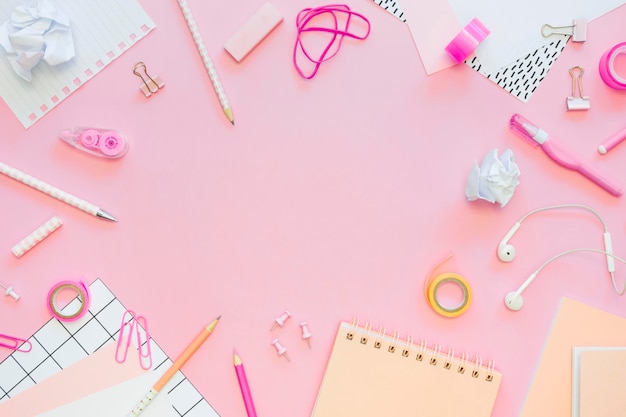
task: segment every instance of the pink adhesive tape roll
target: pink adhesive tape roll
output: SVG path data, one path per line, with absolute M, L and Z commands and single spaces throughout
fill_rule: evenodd
M 618 74 L 615 69 L 615 60 L 617 56 L 626 53 L 626 42 L 623 42 L 616 45 L 604 53 L 600 59 L 599 68 L 600 76 L 606 85 L 614 89 L 622 90 L 626 89 L 626 79 Z
M 74 321 L 84 316 L 88 310 L 90 303 L 90 296 L 88 288 L 82 281 L 76 282 L 66 280 L 58 283 L 53 286 L 48 293 L 47 302 L 48 309 L 52 315 L 58 319 L 58 320 L 67 322 Z M 59 293 L 65 290 L 69 290 L 75 292 L 80 303 L 79 308 L 67 314 L 63 313 L 64 307 L 59 307 L 56 300 Z
M 473 18 L 460 32 L 445 48 L 445 49 L 454 60 L 458 63 L 463 62 L 476 48 L 490 33 L 490 30 L 485 26 L 477 18 Z

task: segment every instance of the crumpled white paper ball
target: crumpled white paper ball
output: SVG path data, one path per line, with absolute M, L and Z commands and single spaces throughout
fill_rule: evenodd
M 0 44 L 6 52 L 9 62 L 16 74 L 25 80 L 30 82 L 32 78 L 31 71 L 42 59 L 50 65 L 57 65 L 68 61 L 75 56 L 75 52 L 69 18 L 51 0 L 42 0 L 30 1 L 26 0 L 24 4 L 16 7 L 12 13 L 10 19 L 0 25 Z
M 520 170 L 514 160 L 514 156 L 512 151 L 508 149 L 499 156 L 496 148 L 487 154 L 482 161 L 480 167 L 475 160 L 471 171 L 467 180 L 465 191 L 466 196 L 469 201 L 480 199 L 486 200 L 492 203 L 498 203 L 503 207 L 509 202 L 519 182 Z

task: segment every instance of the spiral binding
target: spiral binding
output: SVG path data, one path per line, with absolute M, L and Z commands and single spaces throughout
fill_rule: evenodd
M 407 359 L 413 358 L 414 360 L 434 366 L 439 366 L 445 370 L 454 370 L 461 374 L 467 374 L 473 378 L 483 378 L 488 382 L 493 382 L 495 370 L 495 361 L 489 360 L 485 365 L 482 358 L 478 356 L 471 361 L 467 353 L 463 352 L 457 357 L 454 350 L 450 348 L 444 351 L 437 343 L 429 348 L 423 339 L 417 345 L 409 334 L 404 340 L 400 338 L 399 333 L 394 331 L 391 335 L 387 334 L 384 327 L 380 326 L 374 332 L 369 321 L 360 326 L 357 319 L 353 319 L 346 334 L 346 339 L 350 341 L 358 341 L 358 345 L 371 345 L 375 350 L 385 351 L 390 354 L 398 354 Z

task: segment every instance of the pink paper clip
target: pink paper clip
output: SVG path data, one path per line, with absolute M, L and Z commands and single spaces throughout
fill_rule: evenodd
M 119 364 L 125 361 L 130 347 L 134 331 L 136 338 L 137 347 L 140 366 L 145 370 L 152 369 L 152 359 L 150 341 L 146 318 L 143 316 L 137 316 L 133 310 L 126 310 L 123 315 L 118 336 L 115 359 Z M 142 337 L 142 328 L 143 330 L 143 340 Z
M 0 334 L 0 347 L 8 348 L 18 352 L 30 352 L 32 349 L 32 345 L 30 341 L 3 334 Z

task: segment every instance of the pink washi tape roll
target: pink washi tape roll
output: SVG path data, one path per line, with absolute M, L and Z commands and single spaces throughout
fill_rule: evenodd
M 58 216 L 54 216 L 19 242 L 10 249 L 16 257 L 20 257 L 56 230 L 62 225 L 62 221 Z
M 461 31 L 445 48 L 445 49 L 454 60 L 458 63 L 463 62 L 476 48 L 490 33 L 490 30 L 480 22 L 477 18 L 473 18 Z
M 84 316 L 88 310 L 90 303 L 90 296 L 88 288 L 82 281 L 76 282 L 66 280 L 58 283 L 53 286 L 48 293 L 47 302 L 48 309 L 52 315 L 58 319 L 58 320 L 67 322 L 74 321 Z M 76 293 L 78 302 L 80 302 L 79 308 L 67 314 L 61 311 L 73 303 L 68 304 L 67 306 L 61 307 L 58 306 L 56 299 L 60 292 L 68 290 Z
M 600 75 L 605 84 L 613 89 L 622 90 L 626 89 L 626 79 L 618 74 L 615 69 L 615 60 L 617 56 L 626 53 L 626 42 L 623 42 L 616 45 L 604 53 L 600 59 L 599 68 Z

